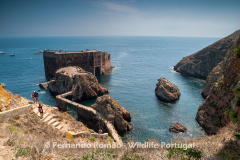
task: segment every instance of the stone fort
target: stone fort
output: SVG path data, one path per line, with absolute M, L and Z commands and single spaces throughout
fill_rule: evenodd
M 48 78 L 52 78 L 55 76 L 55 72 L 60 68 L 68 66 L 76 66 L 80 67 L 86 71 L 90 72 L 97 76 L 108 73 L 111 69 L 112 68 L 111 63 L 111 59 L 110 54 L 106 52 L 102 52 L 99 50 L 92 50 L 72 51 L 64 51 L 64 53 L 61 49 L 58 51 L 48 49 L 48 50 L 45 49 L 43 53 L 45 76 Z

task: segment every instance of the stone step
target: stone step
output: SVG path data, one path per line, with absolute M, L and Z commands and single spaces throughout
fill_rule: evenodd
M 40 120 L 43 120 L 49 116 L 49 113 L 45 113 L 47 114 L 43 114 L 43 118 Z
M 36 106 L 33 110 L 34 113 L 37 114 L 39 113 L 38 108 Z
M 49 116 L 44 120 L 43 121 L 43 122 L 47 122 L 53 118 L 53 116 Z
M 60 125 L 56 127 L 58 130 L 62 129 L 63 127 L 64 126 Z
M 61 123 L 59 122 L 55 122 L 51 125 L 54 127 L 56 127 Z
M 56 119 L 52 119 L 48 122 L 48 126 L 49 125 L 53 123 L 56 122 Z

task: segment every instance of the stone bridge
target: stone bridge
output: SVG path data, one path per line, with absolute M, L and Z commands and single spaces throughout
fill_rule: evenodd
M 98 132 L 99 128 L 101 128 L 105 134 L 107 132 L 117 143 L 123 145 L 123 143 L 117 132 L 111 122 L 108 122 L 105 116 L 100 113 L 94 109 L 90 107 L 88 107 L 72 101 L 66 98 L 66 97 L 70 97 L 72 95 L 72 91 L 56 96 L 56 106 L 62 111 L 67 111 L 68 109 L 68 104 L 71 104 L 75 109 L 78 115 L 78 119 L 85 121 L 85 122 L 93 127 L 94 131 Z

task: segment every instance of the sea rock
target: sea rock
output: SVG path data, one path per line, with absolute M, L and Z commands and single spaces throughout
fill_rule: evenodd
M 172 83 L 166 79 L 164 78 L 160 78 L 159 80 L 158 78 L 158 83 L 156 83 L 156 87 L 155 92 L 157 96 L 161 101 L 166 102 L 173 102 L 179 99 L 180 96 L 180 92 L 177 86 Z
M 186 132 L 187 128 L 185 127 L 181 124 L 177 122 L 175 125 L 171 126 L 170 126 L 169 130 L 176 133 L 182 132 Z
M 236 57 L 236 48 L 240 48 L 240 35 L 238 35 L 238 39 L 227 52 L 224 58 L 210 73 L 207 78 L 205 86 L 201 94 L 206 98 L 202 105 L 198 109 L 196 119 L 200 126 L 204 128 L 207 134 L 211 135 L 217 133 L 219 129 L 227 125 L 231 121 L 236 120 L 240 118 L 240 114 L 237 113 L 240 112 L 240 106 L 237 106 L 236 103 L 239 95 L 233 91 L 235 87 L 240 87 L 240 83 L 238 78 L 240 74 L 240 58 Z M 229 116 L 232 113 L 234 113 L 234 117 L 233 115 Z
M 240 29 L 232 34 L 216 42 L 197 52 L 189 56 L 185 57 L 179 62 L 174 66 L 174 70 L 184 75 L 185 75 L 197 78 L 203 79 L 205 80 L 214 67 L 216 67 L 223 59 L 228 51 L 236 42 L 239 36 L 240 32 Z
M 96 101 L 92 106 L 92 107 L 105 116 L 108 120 L 110 122 L 114 125 L 119 132 L 125 132 L 133 129 L 132 128 L 132 127 L 126 122 L 131 120 L 131 116 L 128 110 L 127 110 L 123 107 L 115 100 L 108 95 L 103 95 L 105 96 L 98 97 Z
M 40 83 L 39 86 L 39 87 L 43 89 L 47 89 L 49 84 L 52 80 L 51 81 L 45 82 Z M 54 81 L 54 80 L 53 79 L 53 81 Z
M 97 79 L 93 74 L 89 72 L 85 72 L 83 69 L 75 67 L 66 67 L 60 69 L 56 71 L 55 76 L 55 80 L 50 82 L 49 81 L 48 87 L 51 93 L 58 95 L 58 94 L 62 94 L 67 92 L 72 91 L 72 97 L 74 101 L 79 101 L 84 99 L 88 99 L 95 98 L 100 95 L 102 95 L 109 92 L 108 91 L 107 89 L 100 86 Z

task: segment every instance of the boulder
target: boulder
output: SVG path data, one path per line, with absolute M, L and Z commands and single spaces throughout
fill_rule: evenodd
M 92 108 L 93 108 L 105 116 L 109 122 L 111 122 L 116 128 L 119 132 L 125 132 L 133 129 L 132 128 L 132 127 L 126 122 L 131 120 L 131 116 L 128 110 L 127 110 L 123 107 L 115 100 L 108 95 L 103 95 L 105 96 L 98 97 L 96 101 L 92 106 Z
M 155 92 L 157 96 L 161 101 L 166 102 L 173 102 L 179 99 L 180 96 L 180 92 L 177 86 L 172 83 L 166 79 L 164 78 L 160 78 L 159 80 L 158 78 L 158 83 L 156 83 L 156 87 Z
M 187 128 L 185 127 L 181 124 L 177 122 L 175 125 L 171 126 L 170 126 L 169 130 L 176 133 L 182 132 L 186 132 Z
M 100 95 L 102 95 L 109 92 L 108 91 L 107 89 L 100 86 L 97 79 L 93 74 L 89 72 L 85 72 L 83 69 L 76 67 L 66 67 L 60 69 L 56 71 L 55 76 L 55 80 L 52 81 L 48 83 L 48 87 L 51 93 L 58 95 L 61 94 L 71 91 L 72 91 L 72 97 L 74 101 L 79 101 L 84 99 L 88 99 L 95 98 Z

